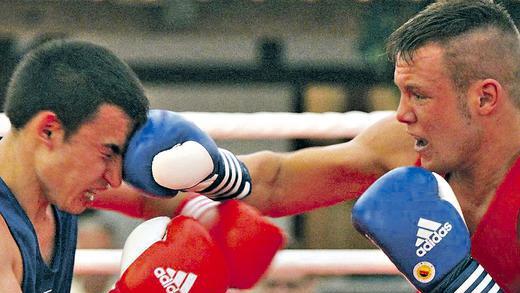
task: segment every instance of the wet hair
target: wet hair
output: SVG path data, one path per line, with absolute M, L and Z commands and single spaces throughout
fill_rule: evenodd
M 458 91 L 463 93 L 471 82 L 478 79 L 491 78 L 498 80 L 509 92 L 515 103 L 520 109 L 520 39 L 518 30 L 511 16 L 503 6 L 490 0 L 449 0 L 432 3 L 392 33 L 387 42 L 387 54 L 390 60 L 394 62 L 398 59 L 408 62 L 413 62 L 414 55 L 418 49 L 430 44 L 440 45 L 444 50 L 444 63 Z
M 102 105 L 115 105 L 128 115 L 133 124 L 133 130 L 146 122 L 146 115 L 149 108 L 149 103 L 141 83 L 129 66 L 108 49 L 90 42 L 69 40 L 58 40 L 48 42 L 27 53 L 16 68 L 8 85 L 4 110 L 14 128 L 19 129 L 24 127 L 28 121 L 41 111 L 49 110 L 55 113 L 63 125 L 66 139 L 75 133 L 83 123 L 93 119 Z

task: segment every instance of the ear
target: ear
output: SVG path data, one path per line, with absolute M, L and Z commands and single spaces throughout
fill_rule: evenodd
M 47 111 L 43 111 L 37 115 L 36 126 L 36 130 L 38 138 L 41 141 L 50 148 L 52 148 L 56 142 L 59 137 L 62 136 L 62 131 L 63 131 L 61 123 L 54 112 Z
M 477 93 L 478 97 L 476 103 L 477 108 L 477 112 L 481 115 L 487 115 L 493 112 L 496 108 L 498 104 L 499 100 L 503 94 L 503 90 L 499 82 L 493 79 L 486 79 L 479 82 L 479 85 L 477 89 Z

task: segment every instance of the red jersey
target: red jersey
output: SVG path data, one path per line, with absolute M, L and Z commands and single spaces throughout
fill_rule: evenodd
M 472 246 L 471 251 L 472 257 L 479 262 L 501 287 L 507 292 L 516 293 L 520 293 L 520 237 L 518 229 L 520 220 L 519 216 L 520 208 L 520 157 L 508 172 L 504 180 L 500 185 L 488 209 L 478 225 L 476 230 L 471 239 Z M 420 166 L 420 159 L 415 165 Z
M 517 160 L 506 176 L 504 180 L 497 190 L 496 194 L 471 239 L 472 245 L 471 251 L 473 258 L 477 260 L 490 274 L 500 286 L 510 292 L 520 292 L 520 237 L 518 234 L 518 226 L 520 206 L 520 159 Z

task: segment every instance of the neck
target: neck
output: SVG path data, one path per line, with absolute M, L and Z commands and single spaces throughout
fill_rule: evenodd
M 51 211 L 50 204 L 38 181 L 33 165 L 32 157 L 29 155 L 33 153 L 29 148 L 31 148 L 30 142 L 27 142 L 20 133 L 10 133 L 0 140 L 0 168 L 0 176 L 4 181 L 28 216 L 31 221 L 47 218 Z

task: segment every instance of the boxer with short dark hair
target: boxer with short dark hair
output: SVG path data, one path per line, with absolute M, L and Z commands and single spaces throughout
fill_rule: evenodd
M 107 49 L 91 43 L 78 41 L 57 41 L 47 43 L 28 53 L 16 68 L 7 90 L 5 111 L 12 124 L 11 129 L 0 142 L 0 194 L 0 227 L 1 239 L 0 292 L 69 292 L 72 278 L 77 231 L 77 214 L 88 208 L 95 193 L 110 186 L 116 187 L 121 184 L 121 162 L 127 139 L 139 127 L 145 123 L 149 104 L 139 80 L 128 66 Z
M 395 167 L 418 165 L 444 175 L 455 192 L 471 236 L 471 254 L 490 274 L 506 292 L 520 292 L 520 244 L 519 240 L 520 180 L 520 42 L 518 30 L 508 12 L 500 5 L 488 0 L 456 0 L 433 3 L 404 24 L 390 36 L 388 47 L 389 57 L 395 61 L 394 81 L 400 91 L 400 102 L 395 118 L 383 120 L 370 127 L 349 142 L 330 146 L 309 148 L 287 153 L 277 153 L 266 151 L 240 157 L 249 169 L 252 180 L 253 192 L 244 200 L 269 216 L 281 216 L 298 213 L 348 200 L 354 200 L 378 178 Z
M 141 83 L 131 69 L 108 49 L 84 41 L 52 41 L 30 51 L 17 67 L 8 88 L 5 110 L 13 126 L 0 142 L 0 224 L 1 292 L 49 292 L 64 293 L 70 291 L 76 247 L 77 215 L 92 206 L 121 211 L 128 215 L 150 218 L 166 214 L 175 218 L 162 220 L 149 239 L 140 237 L 137 242 L 142 241 L 139 252 L 133 254 L 132 262 L 127 265 L 113 292 L 162 292 L 166 289 L 184 292 L 225 292 L 228 287 L 253 286 L 266 269 L 275 253 L 283 244 L 283 232 L 246 204 L 231 201 L 220 206 L 206 198 L 215 209 L 197 213 L 183 212 L 184 216 L 176 216 L 177 205 L 163 205 L 163 201 L 129 193 L 116 196 L 103 196 L 103 192 L 121 186 L 123 179 L 123 158 L 126 152 L 130 162 L 124 177 L 134 184 L 140 175 L 149 179 L 162 174 L 161 158 L 158 172 L 148 173 L 148 168 L 157 166 L 138 157 L 147 153 L 134 148 L 137 140 L 140 147 L 149 127 L 158 132 L 157 139 L 166 134 L 169 145 L 158 151 L 168 164 L 192 144 L 197 151 L 194 156 L 184 158 L 181 170 L 196 169 L 179 177 L 167 178 L 165 190 L 175 193 L 175 189 L 186 190 L 191 188 L 218 197 L 246 196 L 251 191 L 248 172 L 232 153 L 219 150 L 211 138 L 178 115 L 167 111 L 151 111 Z M 259 256 L 248 261 L 240 257 L 249 252 L 259 252 Z M 147 181 L 138 187 L 148 190 L 152 187 L 152 181 Z M 255 248 L 255 242 L 268 239 L 268 245 Z M 163 268 L 150 274 L 142 273 L 144 268 Z M 179 272 L 175 280 L 168 279 L 172 270 Z M 134 245 L 128 245 L 126 252 L 136 249 Z M 188 147 L 176 147 L 186 143 Z

